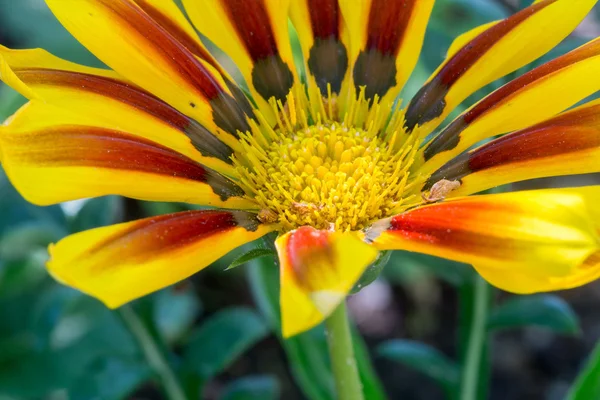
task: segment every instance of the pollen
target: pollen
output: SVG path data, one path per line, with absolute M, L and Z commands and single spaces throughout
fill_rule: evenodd
M 276 129 L 265 132 L 255 124 L 252 132 L 243 133 L 241 141 L 244 150 L 233 158 L 244 191 L 260 205 L 259 217 L 265 222 L 279 223 L 284 231 L 307 225 L 319 229 L 330 229 L 338 231 L 360 230 L 379 219 L 391 216 L 406 209 L 415 196 L 410 194 L 411 168 L 415 152 L 414 146 L 402 136 L 408 136 L 400 127 L 402 121 L 385 121 L 387 113 L 374 111 L 377 107 L 369 107 L 361 97 L 355 104 L 351 105 L 341 122 L 337 121 L 325 110 L 317 116 L 316 122 L 310 124 L 302 109 L 298 114 L 295 99 L 288 99 L 285 107 L 274 105 L 279 122 Z

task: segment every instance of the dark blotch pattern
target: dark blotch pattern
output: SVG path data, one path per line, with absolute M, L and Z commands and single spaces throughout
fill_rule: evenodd
M 185 134 L 190 138 L 191 142 L 198 151 L 205 157 L 215 157 L 229 164 L 233 163 L 231 156 L 233 155 L 233 151 L 229 146 L 222 142 L 205 128 L 205 127 L 193 120 L 191 120 L 189 125 L 184 130 Z
M 283 61 L 281 57 L 277 54 L 255 61 L 252 73 L 252 82 L 254 87 L 257 91 L 266 101 L 272 97 L 285 103 L 286 97 L 293 85 L 294 78 L 292 72 L 287 64 Z
M 433 185 L 441 180 L 445 179 L 451 181 L 461 180 L 464 177 L 472 172 L 469 166 L 469 153 L 464 153 L 447 163 L 430 176 L 423 187 L 422 191 L 430 190 Z
M 308 67 L 310 72 L 315 78 L 322 95 L 327 96 L 327 84 L 330 84 L 332 93 L 340 93 L 342 83 L 348 67 L 348 58 L 347 51 L 344 45 L 338 40 L 334 36 L 324 39 L 316 38 L 313 46 L 310 50 L 308 62 Z
M 377 94 L 380 98 L 387 93 L 389 89 L 396 85 L 396 62 L 394 54 L 384 54 L 376 49 L 371 49 L 361 52 L 357 58 L 353 71 L 354 82 L 356 87 L 366 86 L 365 95 L 367 99 L 373 99 Z
M 445 97 L 448 92 L 449 87 L 440 83 L 438 79 L 433 79 L 432 81 L 424 85 L 417 93 L 409 105 L 405 117 L 406 122 L 405 125 L 408 131 L 412 131 L 418 124 L 421 125 L 438 117 L 442 114 L 446 105 Z
M 200 164 L 173 150 L 151 141 L 115 130 L 94 127 L 80 126 L 58 126 L 33 133 L 37 142 L 36 149 L 29 149 L 30 155 L 37 163 L 49 166 L 85 166 L 121 170 L 137 171 L 207 183 L 218 196 L 224 201 L 231 197 L 244 195 L 244 191 L 232 181 L 215 171 Z
M 235 99 L 226 93 L 221 93 L 216 97 L 209 101 L 213 111 L 213 119 L 216 125 L 220 128 L 236 137 L 240 137 L 237 132 L 247 132 L 250 128 L 247 121 L 246 116 Z
M 231 163 L 230 157 L 232 153 L 231 148 L 222 142 L 202 125 L 178 111 L 158 98 L 138 87 L 110 78 L 75 72 L 45 69 L 15 69 L 17 76 L 27 84 L 40 84 L 70 87 L 104 96 L 138 109 L 153 117 L 157 118 L 179 130 L 187 135 L 197 150 L 204 156 L 218 158 L 226 162 Z
M 554 2 L 554 0 L 548 0 L 533 5 L 496 24 L 477 36 L 458 51 L 445 63 L 436 76 L 417 93 L 409 105 L 406 116 L 406 127 L 410 132 L 417 124 L 422 125 L 442 115 L 446 105 L 445 98 L 450 88 L 492 47 L 525 20 Z
M 450 124 L 437 136 L 429 143 L 424 151 L 424 157 L 426 161 L 430 159 L 437 154 L 446 151 L 453 149 L 460 143 L 460 134 L 468 125 L 462 116 L 459 117 Z

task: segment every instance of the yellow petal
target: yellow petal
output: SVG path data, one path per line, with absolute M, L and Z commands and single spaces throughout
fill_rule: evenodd
M 479 141 L 500 134 L 527 127 L 544 120 L 562 111 L 600 89 L 600 81 L 597 72 L 600 67 L 600 40 L 596 39 L 515 79 L 489 95 L 458 117 L 427 145 L 424 151 L 425 165 L 421 171 L 430 172 Z
M 350 33 L 352 73 L 355 87 L 366 86 L 366 98 L 373 98 L 376 94 L 384 104 L 393 101 L 407 81 L 417 62 L 421 49 L 428 21 L 435 0 L 340 0 L 340 7 Z
M 589 258 L 600 250 L 600 214 L 597 200 L 600 195 L 600 187 L 572 189 L 558 189 L 466 197 L 418 208 L 374 224 L 366 233 L 366 238 L 381 250 L 397 249 L 421 252 L 474 265 L 485 278 L 507 290 L 521 292 L 545 290 L 551 281 L 555 288 L 575 282 L 586 282 L 581 276 L 594 277 L 597 271 L 589 274 L 585 270 L 593 267 L 589 265 Z
M 280 236 L 276 241 L 280 264 L 281 287 L 280 292 L 282 327 L 284 337 L 289 337 L 314 327 L 330 315 L 343 300 L 365 270 L 377 257 L 377 250 L 361 241 L 355 234 L 316 230 L 311 227 L 305 226 Z
M 144 219 L 132 222 L 94 229 L 71 235 L 50 247 L 49 272 L 59 281 L 99 299 L 109 307 L 113 308 L 182 280 L 199 271 L 237 247 L 256 239 L 273 230 L 271 226 L 259 225 L 254 215 L 239 211 L 189 211 Z
M 460 181 L 460 187 L 450 192 L 446 197 L 463 196 L 505 184 L 530 179 L 545 177 L 600 172 L 600 101 L 594 101 L 533 126 L 504 136 L 451 160 L 429 178 L 424 188 L 426 191 L 433 185 L 443 179 L 451 181 Z
M 417 124 L 421 127 L 418 134 L 424 137 L 435 129 L 457 105 L 481 87 L 512 72 L 536 59 L 546 53 L 571 33 L 592 8 L 597 0 L 546 0 L 537 2 L 506 19 L 496 23 L 488 24 L 485 30 L 479 28 L 458 39 L 463 46 L 457 51 L 458 45 L 451 46 L 452 51 L 446 59 L 432 75 L 424 86 L 411 101 L 406 114 L 407 126 L 412 130 Z
M 244 191 L 231 180 L 190 158 L 158 143 L 137 135 L 104 125 L 98 120 L 95 125 L 86 117 L 33 100 L 8 121 L 7 125 L 0 127 L 0 144 L 3 166 L 12 183 L 27 200 L 36 204 L 45 205 L 76 199 L 114 194 L 146 200 L 185 202 L 229 208 L 255 208 L 254 203 L 244 198 Z
M 233 135 L 238 131 L 248 131 L 248 125 L 244 111 L 240 105 L 236 103 L 219 73 L 206 61 L 199 58 L 164 29 L 132 0 L 46 0 L 49 7 L 65 28 L 102 61 L 127 79 L 157 96 L 183 113 L 197 120 L 214 133 L 218 127 Z

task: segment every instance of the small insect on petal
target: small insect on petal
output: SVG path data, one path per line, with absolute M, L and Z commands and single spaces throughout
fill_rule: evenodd
M 439 201 L 444 200 L 447 195 L 461 186 L 461 182 L 456 180 L 452 181 L 443 179 L 434 184 L 429 192 L 422 193 L 422 198 L 424 202 L 429 203 L 433 203 Z

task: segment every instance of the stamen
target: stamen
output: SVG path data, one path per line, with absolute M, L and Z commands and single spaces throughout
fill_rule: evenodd
M 308 224 L 318 229 L 332 229 L 343 231 L 363 229 L 375 221 L 398 213 L 417 202 L 414 192 L 407 189 L 414 187 L 410 171 L 417 149 L 411 138 L 404 130 L 404 120 L 402 111 L 390 119 L 393 104 L 380 104 L 377 96 L 367 101 L 363 88 L 357 97 L 348 101 L 347 112 L 340 121 L 336 118 L 335 97 L 329 88 L 328 94 L 317 107 L 309 103 L 305 94 L 301 89 L 287 96 L 286 102 L 271 100 L 270 104 L 276 117 L 277 125 L 274 129 L 263 126 L 263 117 L 257 112 L 257 123 L 250 123 L 250 131 L 240 134 L 241 150 L 234 157 L 234 164 L 240 177 L 239 183 L 261 208 L 259 219 L 264 222 L 278 222 L 284 231 Z M 316 108 L 323 112 L 315 113 Z

